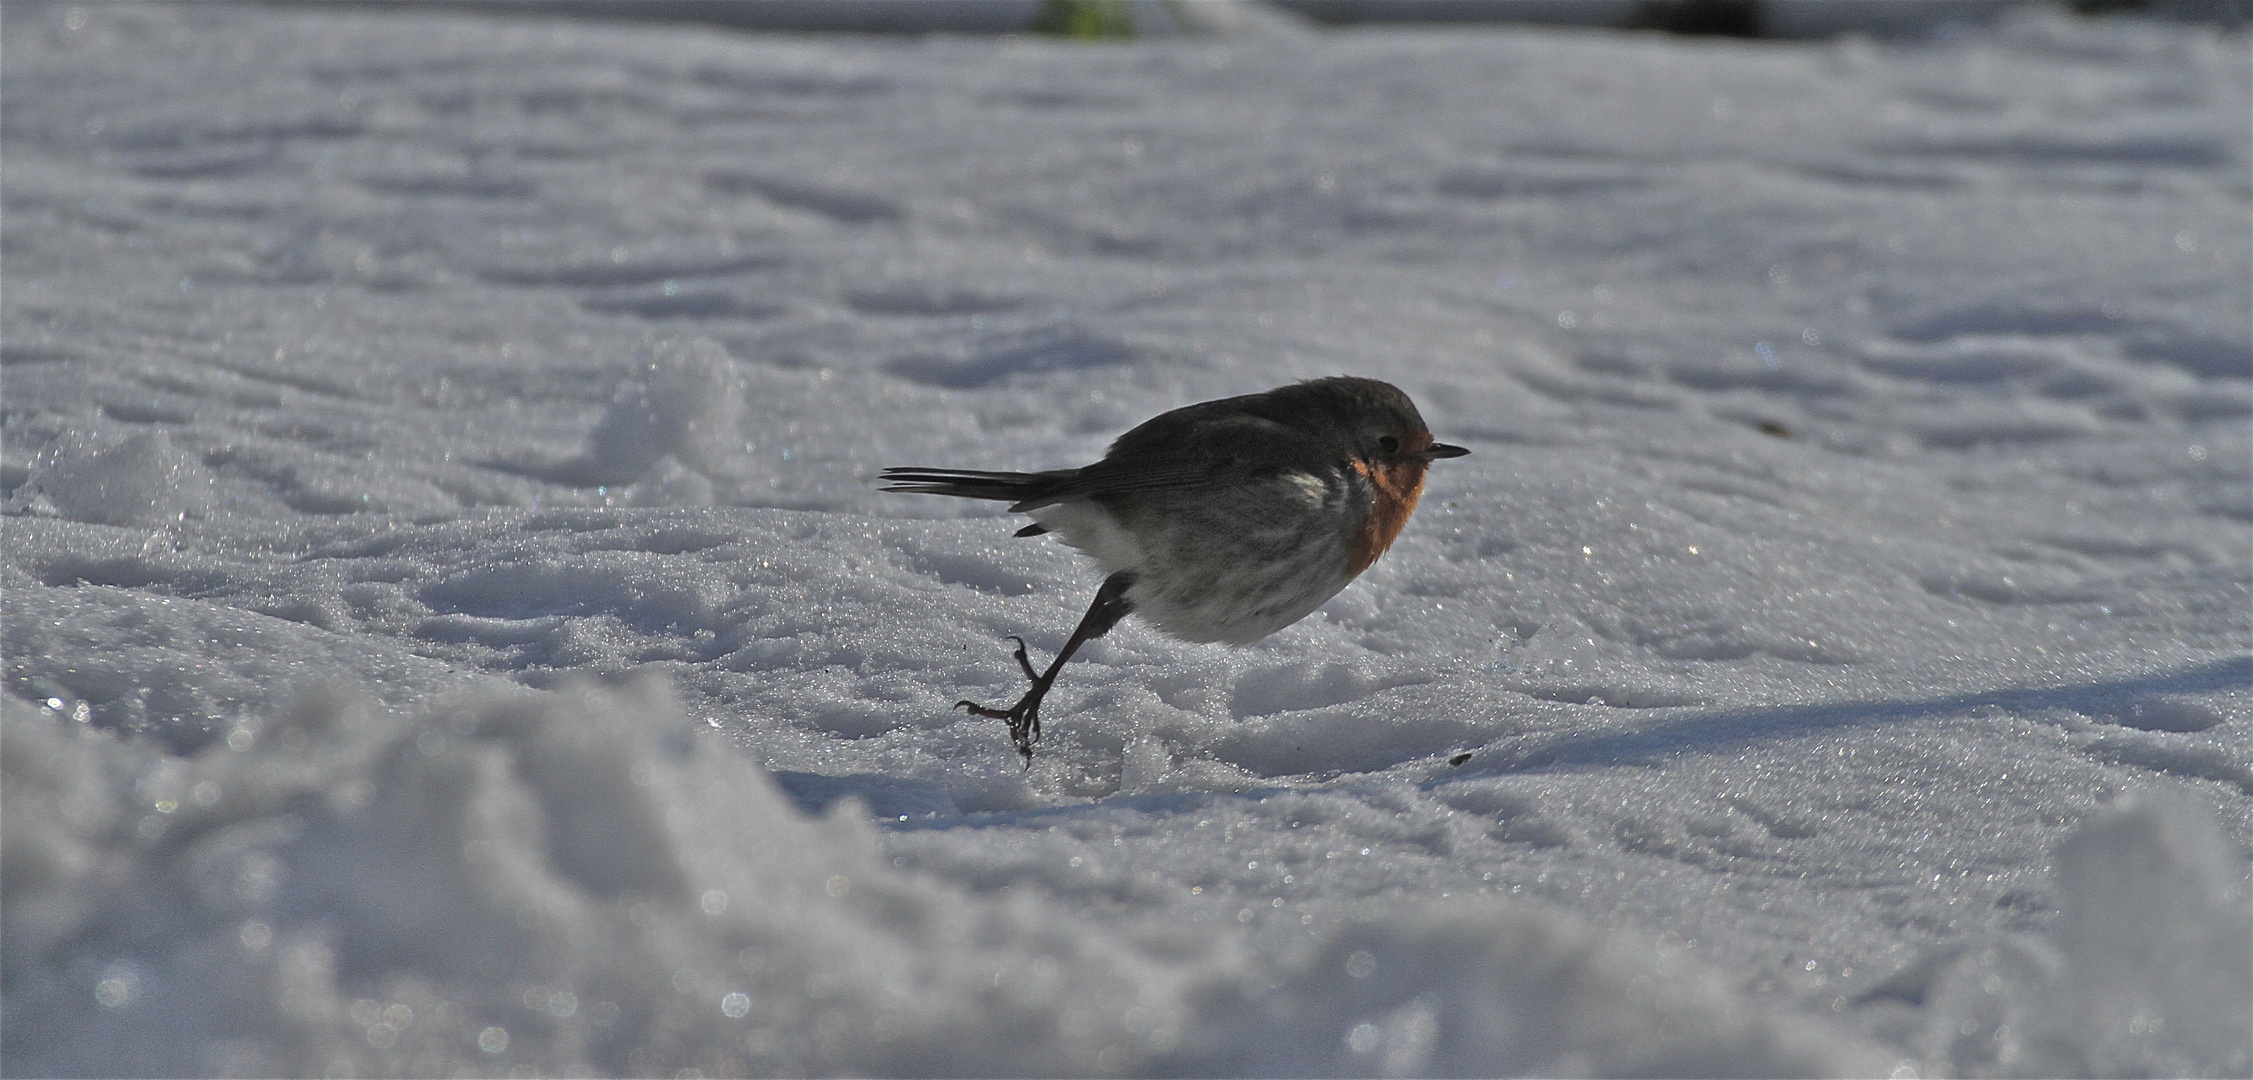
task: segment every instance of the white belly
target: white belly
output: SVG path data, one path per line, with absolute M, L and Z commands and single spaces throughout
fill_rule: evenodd
M 1158 493 L 1130 504 L 1136 529 L 1124 529 L 1106 508 L 1086 500 L 1037 508 L 1030 516 L 1072 546 L 1090 555 L 1108 572 L 1132 571 L 1137 578 L 1126 594 L 1135 614 L 1172 636 L 1195 642 L 1251 643 L 1305 617 L 1350 582 L 1345 505 L 1366 496 L 1349 477 L 1289 476 L 1275 478 L 1222 513 L 1194 494 Z

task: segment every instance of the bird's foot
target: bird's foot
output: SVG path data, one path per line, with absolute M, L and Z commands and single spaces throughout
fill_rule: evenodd
M 1024 639 L 1013 634 L 1009 639 L 1015 642 L 1014 657 L 1032 686 L 1025 696 L 1007 710 L 994 709 L 966 700 L 957 702 L 955 707 L 966 710 L 975 717 L 1007 720 L 1014 745 L 1029 770 L 1034 747 L 1040 739 L 1041 727 L 1038 710 L 1049 685 L 1031 664 Z
M 1047 686 L 1036 681 L 1034 688 L 1008 710 L 990 708 L 967 700 L 957 702 L 955 707 L 966 710 L 973 716 L 1007 721 L 1013 745 L 1019 753 L 1027 770 L 1033 755 L 1033 748 L 1040 741 L 1041 725 L 1038 709 Z M 1022 647 L 1018 652 L 1022 658 Z

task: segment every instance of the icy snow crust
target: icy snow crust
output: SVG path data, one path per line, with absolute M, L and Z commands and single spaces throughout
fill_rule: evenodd
M 793 38 L 406 11 L 9 6 L 5 47 L 4 886 L 4 1069 L 12 1075 L 949 1074 L 2249 1075 L 2253 966 L 2244 845 L 2253 835 L 2249 582 L 2248 63 L 2242 36 L 2039 14 L 1928 44 L 1750 44 L 1527 30 L 1292 32 L 1093 47 L 1029 40 Z M 1342 371 L 1396 380 L 1467 459 L 1444 461 L 1394 552 L 1308 620 L 1244 650 L 1175 643 L 1130 620 L 1066 670 L 1029 773 L 996 723 L 950 710 L 1019 691 L 1005 634 L 1056 649 L 1099 580 L 1091 565 L 986 506 L 874 492 L 882 465 L 1039 468 L 1084 464 L 1129 425 L 1180 404 Z

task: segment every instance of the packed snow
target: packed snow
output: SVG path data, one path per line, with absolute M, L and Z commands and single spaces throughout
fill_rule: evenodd
M 2253 1075 L 2253 550 L 2253 187 L 2247 38 L 2241 31 L 2027 11 L 1923 40 L 1763 43 L 1525 27 L 1313 30 L 1255 18 L 1227 33 L 1095 45 L 1039 38 L 793 36 L 432 10 L 9 4 L 4 57 L 5 327 L 0 1067 L 12 1075 Z M 1468 457 L 1440 462 L 1398 546 L 1314 616 L 1244 649 L 1180 643 L 1131 618 L 1064 669 L 1028 770 L 997 722 L 952 709 L 1021 690 L 1009 634 L 1051 655 L 1087 605 L 1101 572 L 996 506 L 876 491 L 881 467 L 1069 468 L 1164 409 L 1338 372 L 1393 380 Z

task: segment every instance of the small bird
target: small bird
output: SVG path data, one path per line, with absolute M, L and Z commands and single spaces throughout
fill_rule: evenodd
M 1036 672 L 1019 637 L 1014 655 L 1031 688 L 1008 710 L 959 701 L 974 716 L 1007 720 L 1013 744 L 1028 768 L 1042 729 L 1038 708 L 1065 663 L 1084 643 L 1101 637 L 1130 612 L 1183 641 L 1249 644 L 1301 619 L 1340 591 L 1387 550 L 1416 506 L 1430 461 L 1469 454 L 1463 447 L 1437 443 L 1408 395 L 1386 382 L 1341 375 L 1183 407 L 1156 416 L 1117 438 L 1102 460 L 1082 468 L 1029 473 L 902 467 L 882 471 L 883 490 L 1001 501 L 1034 519 L 1015 536 L 1055 534 L 1096 561 L 1108 574 L 1078 627 L 1045 671 Z

